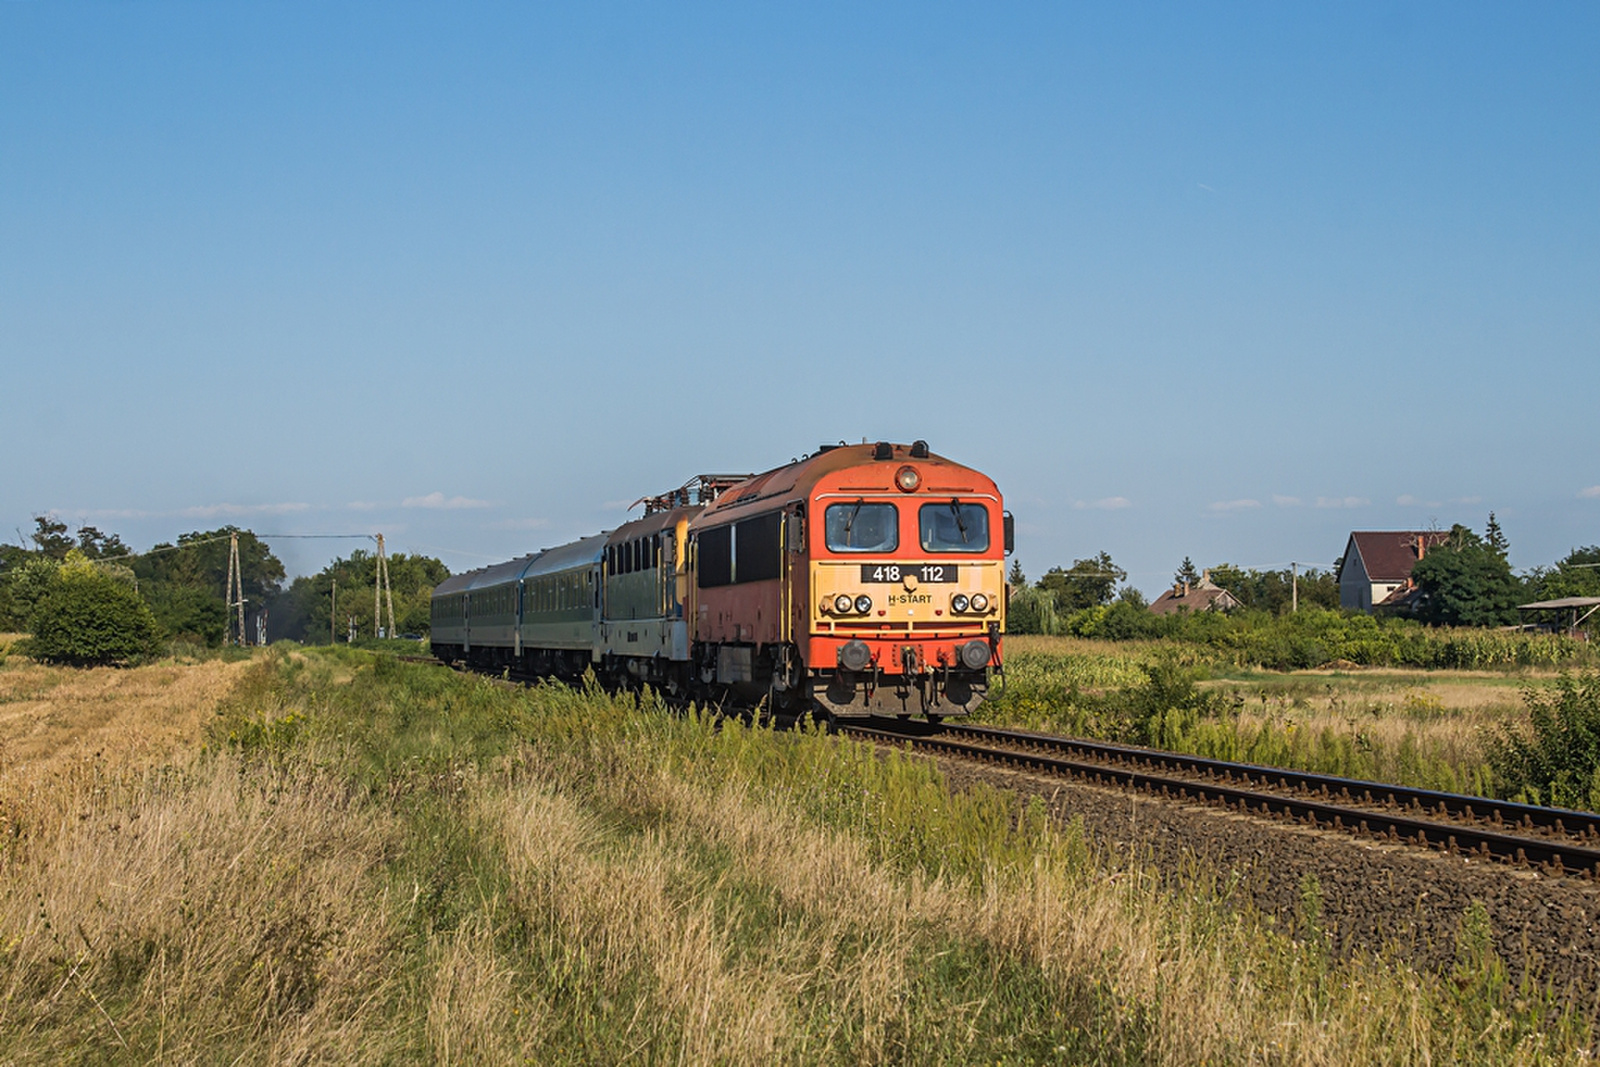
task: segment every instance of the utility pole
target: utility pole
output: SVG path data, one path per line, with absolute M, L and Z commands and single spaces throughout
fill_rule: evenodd
M 336 643 L 336 629 L 337 581 L 335 577 L 332 581 L 330 608 L 330 645 Z
M 388 628 L 385 632 L 390 638 L 394 637 L 396 631 L 388 564 L 383 533 L 377 533 L 376 538 L 377 547 L 375 567 L 374 608 L 374 639 L 379 635 L 382 616 L 381 608 L 386 599 L 388 609 Z
M 230 548 L 225 603 L 227 607 L 236 611 L 236 634 L 230 633 L 231 643 L 241 646 L 246 644 L 244 599 L 242 587 L 242 574 L 238 545 L 238 531 L 233 531 L 230 535 Z M 233 630 L 233 620 L 230 620 L 230 630 Z
M 1297 613 L 1298 609 L 1298 590 L 1297 586 L 1298 574 L 1298 563 L 1292 561 L 1291 565 L 1292 573 L 1292 613 Z

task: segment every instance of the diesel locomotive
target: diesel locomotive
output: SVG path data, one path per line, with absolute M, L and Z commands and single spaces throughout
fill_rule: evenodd
M 702 475 L 672 492 L 643 500 L 643 516 L 606 533 L 450 578 L 434 590 L 431 645 L 438 659 L 479 669 L 572 679 L 591 669 L 609 684 L 650 684 L 668 693 L 706 701 L 762 702 L 775 714 L 814 712 L 832 717 L 890 714 L 934 719 L 971 712 L 1001 670 L 1006 603 L 1005 556 L 1011 551 L 1012 523 L 996 484 L 980 472 L 941 457 L 918 442 L 826 446 L 797 461 L 759 475 Z

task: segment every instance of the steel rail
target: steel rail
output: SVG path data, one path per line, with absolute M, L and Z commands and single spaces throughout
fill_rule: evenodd
M 1411 809 L 1413 814 L 1431 812 L 1437 817 L 1452 817 L 1470 822 L 1489 821 L 1496 829 L 1545 830 L 1564 837 L 1577 837 L 1600 848 L 1600 814 L 1514 802 L 1223 760 L 1125 745 L 973 725 L 947 723 L 942 732 L 993 741 L 1036 745 L 1056 751 L 1181 770 L 1282 789 L 1294 789 L 1361 804 L 1378 804 Z
M 1543 838 L 1533 838 L 1434 820 L 1425 817 L 1365 810 L 1331 802 L 1257 790 L 1224 783 L 1183 778 L 1101 762 L 1088 762 L 1037 753 L 970 744 L 935 735 L 916 735 L 841 722 L 839 731 L 848 735 L 1028 770 L 1038 770 L 1138 789 L 1144 792 L 1217 803 L 1239 810 L 1292 818 L 1307 825 L 1378 836 L 1389 840 L 1501 858 L 1594 877 L 1600 874 L 1600 850 Z M 957 731 L 983 728 L 957 727 Z

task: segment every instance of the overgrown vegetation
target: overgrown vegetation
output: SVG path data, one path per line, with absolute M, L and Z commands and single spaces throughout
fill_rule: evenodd
M 1396 679 L 1343 674 L 1277 679 L 1226 672 L 1234 663 L 1196 657 L 1192 647 L 1179 644 L 1112 645 L 1085 641 L 1049 650 L 1032 649 L 1022 638 L 1023 650 L 1009 656 L 1003 694 L 981 708 L 979 719 L 1046 731 L 1157 747 L 1204 756 L 1579 809 L 1600 810 L 1600 671 L 1565 672 L 1540 682 L 1505 676 L 1503 688 L 1516 695 L 1475 712 L 1449 709 L 1426 689 L 1426 677 Z M 1361 697 L 1376 684 L 1400 690 L 1381 701 Z
M 1600 812 L 1600 673 L 1592 671 L 1577 675 L 1563 674 L 1552 689 L 1527 689 L 1528 722 L 1502 725 L 1489 736 L 1486 755 L 1510 795 L 1525 801 Z
M 264 653 L 217 718 L 211 750 L 197 763 L 118 778 L 97 770 L 0 795 L 13 827 L 0 854 L 0 1043 L 17 1061 L 193 1059 L 493 1062 L 1234 1062 L 1516 1062 L 1577 1054 L 1589 1033 L 1537 990 L 1506 988 L 1490 938 L 1467 939 L 1457 974 L 1434 978 L 1382 959 L 1335 960 L 1319 932 L 1318 886 L 1303 886 L 1304 930 L 1290 939 L 1223 899 L 1203 873 L 1175 889 L 1004 792 L 950 790 L 931 765 L 816 734 L 730 728 L 627 697 L 549 687 L 529 691 L 349 650 Z

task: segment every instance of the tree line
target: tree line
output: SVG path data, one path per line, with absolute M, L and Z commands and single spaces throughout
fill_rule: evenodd
M 1069 567 L 1052 567 L 1030 585 L 1018 561 L 1013 563 L 1008 579 L 1010 598 L 1007 630 L 1013 633 L 1090 635 L 1124 639 L 1166 636 L 1170 626 L 1149 609 L 1149 603 L 1139 590 L 1126 584 L 1126 571 L 1115 564 L 1109 553 L 1102 551 L 1090 557 L 1074 560 Z M 1310 568 L 1295 575 L 1290 569 L 1262 570 L 1220 563 L 1201 572 L 1186 556 L 1173 578 L 1174 586 L 1199 586 L 1203 577 L 1232 594 L 1244 611 L 1278 615 L 1290 610 L 1297 586 L 1300 607 L 1338 609 L 1338 581 L 1333 571 Z
M 263 626 L 267 637 L 315 642 L 349 636 L 373 637 L 375 553 L 359 549 L 330 563 L 318 574 L 299 577 L 287 585 L 284 565 L 255 533 L 232 526 L 187 533 L 137 554 L 118 536 L 85 524 L 74 531 L 65 523 L 41 514 L 24 545 L 0 544 L 0 632 L 26 632 L 31 636 L 25 650 L 43 659 L 77 663 L 129 661 L 155 653 L 164 642 L 180 641 L 210 647 L 221 646 L 228 633 L 227 582 L 231 541 L 237 536 L 241 581 L 250 638 Z M 432 588 L 450 574 L 439 559 L 398 553 L 388 556 L 397 632 L 426 634 Z M 335 620 L 330 595 L 336 581 L 340 590 Z
M 1556 563 L 1515 573 L 1509 562 L 1509 542 L 1492 511 L 1482 534 L 1459 523 L 1414 566 L 1411 575 L 1418 593 L 1387 613 L 1431 625 L 1466 627 L 1498 627 L 1520 623 L 1518 604 L 1575 596 L 1600 596 L 1600 546 L 1577 547 Z M 1125 639 L 1166 636 L 1176 625 L 1149 611 L 1147 601 L 1138 590 L 1125 584 L 1126 572 L 1105 551 L 1052 568 L 1031 584 L 1016 561 L 1009 574 L 1008 631 L 1015 633 L 1094 635 Z M 1339 583 L 1343 557 L 1328 568 L 1261 570 L 1220 562 L 1202 571 L 1186 556 L 1173 575 L 1173 586 L 1197 586 L 1203 577 L 1232 595 L 1240 604 L 1237 614 L 1285 615 L 1297 601 L 1301 609 L 1340 611 Z

